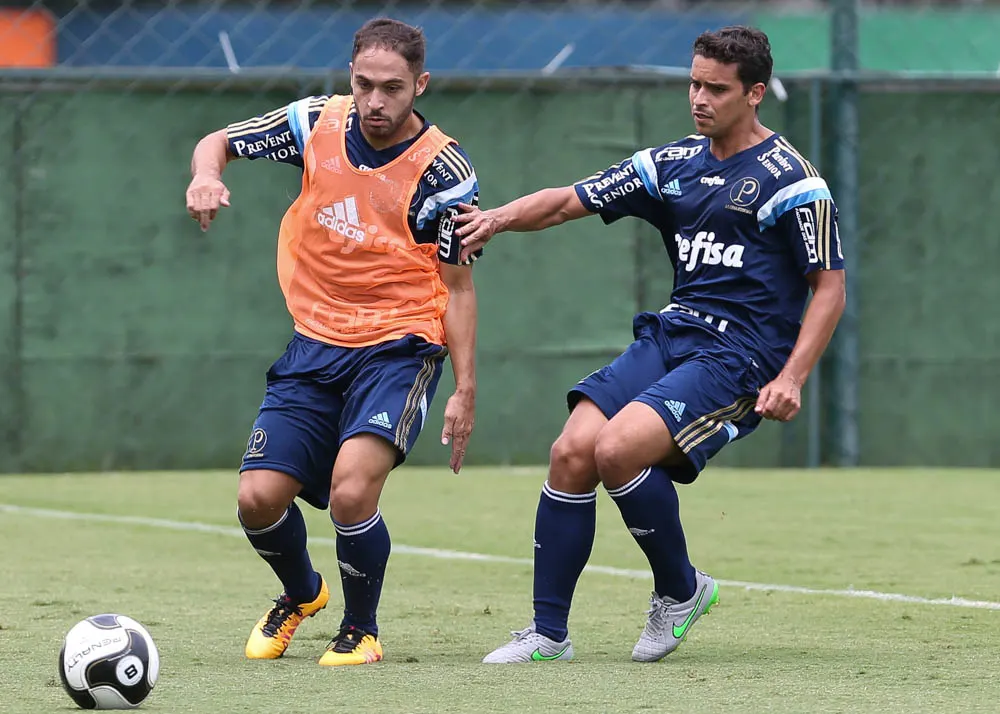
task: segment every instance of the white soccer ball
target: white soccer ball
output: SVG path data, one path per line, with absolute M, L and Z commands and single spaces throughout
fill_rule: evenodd
M 133 619 L 118 614 L 104 614 L 89 617 L 75 625 L 67 634 L 59 658 L 59 671 L 62 684 L 69 695 L 82 709 L 134 709 L 147 697 L 157 681 L 159 670 L 159 655 L 153 640 L 145 628 Z

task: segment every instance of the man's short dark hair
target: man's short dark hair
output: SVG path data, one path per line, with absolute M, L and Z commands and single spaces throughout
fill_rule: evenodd
M 770 44 L 766 34 L 755 28 L 744 26 L 728 26 L 716 31 L 703 32 L 694 42 L 693 54 L 727 64 L 736 64 L 738 76 L 743 85 L 745 94 L 754 84 L 761 83 L 767 85 L 771 77 L 773 66 Z
M 426 44 L 425 37 L 421 29 L 389 18 L 376 18 L 365 23 L 355 34 L 352 55 L 352 61 L 364 50 L 374 48 L 392 51 L 402 56 L 406 61 L 411 71 L 416 75 L 422 74 L 424 68 Z

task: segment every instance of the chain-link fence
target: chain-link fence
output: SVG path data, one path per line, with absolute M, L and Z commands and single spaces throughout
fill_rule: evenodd
M 266 0 L 202 3 L 81 1 L 0 3 L 0 336 L 4 396 L 0 408 L 8 469 L 231 466 L 237 459 L 262 390 L 262 373 L 288 336 L 289 324 L 274 276 L 273 239 L 281 214 L 297 192 L 299 177 L 288 167 L 234 164 L 226 173 L 234 204 L 204 237 L 182 210 L 190 152 L 200 135 L 312 94 L 346 92 L 352 34 L 368 18 L 385 14 L 424 27 L 432 88 L 417 107 L 459 140 L 473 159 L 487 207 L 547 185 L 563 185 L 621 159 L 639 147 L 660 144 L 690 132 L 685 85 L 692 41 L 699 32 L 732 23 L 756 24 L 772 39 L 776 77 L 763 117 L 807 154 L 833 184 L 852 271 L 852 308 L 821 371 L 811 380 L 804 415 L 789 427 L 763 427 L 760 436 L 723 455 L 722 462 L 756 465 L 839 463 L 1000 464 L 1000 451 L 990 433 L 1000 325 L 989 313 L 997 289 L 987 273 L 998 252 L 990 209 L 1000 197 L 996 188 L 1000 2 L 782 2 L 632 1 L 358 3 Z M 657 235 L 636 221 L 604 227 L 581 221 L 543 237 L 517 236 L 492 249 L 476 270 L 482 305 L 480 426 L 469 453 L 471 462 L 542 462 L 562 420 L 564 389 L 628 344 L 630 314 L 665 304 L 672 279 Z M 440 461 L 425 445 L 413 456 L 416 462 Z
M 831 68 L 830 4 L 819 0 L 748 0 L 722 3 L 709 0 L 609 1 L 567 0 L 553 4 L 521 0 L 431 0 L 425 3 L 244 0 L 192 3 L 181 0 L 106 2 L 102 0 L 5 2 L 0 29 L 3 63 L 8 66 L 112 68 L 205 70 L 278 69 L 291 72 L 344 69 L 349 58 L 350 38 L 355 28 L 374 15 L 387 14 L 424 27 L 429 39 L 429 68 L 467 74 L 485 71 L 550 71 L 560 68 L 657 65 L 685 66 L 692 31 L 727 23 L 753 23 L 772 36 L 776 65 L 783 72 Z M 997 0 L 901 0 L 861 2 L 861 65 L 870 71 L 995 72 L 1000 66 L 995 38 L 1000 25 Z

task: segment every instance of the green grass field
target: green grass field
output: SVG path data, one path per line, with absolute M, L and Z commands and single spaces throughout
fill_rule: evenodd
M 280 588 L 235 527 L 235 474 L 213 472 L 0 477 L 0 711 L 31 714 L 74 710 L 58 682 L 56 663 L 63 635 L 77 620 L 101 612 L 126 613 L 148 626 L 163 657 L 160 682 L 142 708 L 147 712 L 299 714 L 328 711 L 415 712 L 998 712 L 1000 702 L 1000 473 L 985 471 L 707 471 L 695 486 L 682 488 L 683 515 L 694 563 L 723 580 L 720 606 L 697 624 L 684 647 L 660 663 L 640 666 L 628 659 L 641 625 L 652 580 L 622 572 L 586 572 L 580 584 L 570 625 L 577 661 L 490 668 L 478 661 L 530 618 L 532 522 L 543 470 L 469 469 L 461 475 L 404 467 L 389 482 L 382 509 L 397 548 L 390 562 L 379 620 L 387 659 L 378 665 L 328 670 L 315 664 L 339 620 L 339 595 L 327 610 L 303 625 L 285 658 L 274 662 L 248 662 L 241 656 L 246 634 Z M 643 571 L 646 562 L 603 493 L 592 564 Z M 306 508 L 316 567 L 337 583 L 332 525 L 325 514 Z M 857 597 L 835 592 L 853 588 L 930 599 L 967 598 L 966 606 Z M 749 589 L 733 581 L 809 588 L 819 592 Z M 454 551 L 502 557 L 493 560 L 458 557 Z M 217 526 L 197 530 L 189 522 Z

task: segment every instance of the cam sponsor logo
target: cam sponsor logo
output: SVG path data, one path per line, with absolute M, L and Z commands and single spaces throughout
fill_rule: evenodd
M 800 207 L 795 209 L 795 214 L 806 251 L 809 263 L 818 263 L 819 259 L 817 250 L 815 217 L 812 210 L 808 207 Z
M 334 305 L 316 301 L 311 306 L 303 321 L 308 327 L 321 331 L 332 329 L 341 334 L 362 334 L 374 332 L 380 329 L 388 322 L 398 320 L 400 310 L 394 307 L 388 310 L 355 306 Z
M 438 241 L 439 243 L 439 255 L 441 259 L 446 260 L 451 258 L 454 240 L 455 219 L 459 213 L 457 208 L 450 206 L 441 214 L 439 221 Z
M 325 119 L 317 123 L 315 129 L 321 133 L 333 133 L 341 131 L 342 124 L 340 116 L 331 114 L 325 117 Z M 350 120 L 348 120 L 348 125 L 349 127 Z
M 654 162 L 688 160 L 696 156 L 702 152 L 704 145 L 699 144 L 695 146 L 669 146 L 656 153 L 654 157 Z
M 723 186 L 726 180 L 721 177 L 717 176 L 713 176 L 711 177 L 702 177 L 700 180 L 700 184 L 711 186 Z

